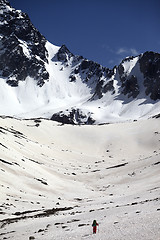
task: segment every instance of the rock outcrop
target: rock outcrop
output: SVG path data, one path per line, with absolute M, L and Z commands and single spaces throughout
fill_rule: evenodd
M 34 78 L 39 86 L 43 85 L 45 80 L 49 79 L 49 74 L 45 68 L 45 64 L 48 60 L 47 59 L 48 54 L 45 47 L 46 41 L 45 37 L 41 35 L 39 31 L 33 26 L 27 14 L 26 14 L 11 7 L 8 1 L 3 0 L 0 4 L 0 51 L 0 65 L 1 77 L 6 78 L 8 84 L 14 87 L 18 86 L 18 82 L 25 80 L 27 76 Z

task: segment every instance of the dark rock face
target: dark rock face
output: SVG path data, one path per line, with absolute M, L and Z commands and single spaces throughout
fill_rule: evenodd
M 140 57 L 139 61 L 140 65 L 140 69 L 144 76 L 144 85 L 146 88 L 146 95 L 150 95 L 150 97 L 153 101 L 154 100 L 160 99 L 160 54 L 158 53 L 150 52 L 146 52 Z
M 109 80 L 114 74 L 114 70 L 109 70 L 111 69 L 106 68 L 95 62 L 87 60 L 88 59 L 82 59 L 82 60 L 79 65 L 75 68 L 73 73 L 72 74 L 72 78 L 78 74 L 81 78 L 83 82 L 84 83 L 90 87 L 93 94 L 92 98 L 89 100 L 93 100 L 102 98 L 104 92 L 105 93 L 108 91 L 112 91 L 110 92 L 114 93 L 113 81 L 109 81 Z
M 126 73 L 124 68 L 123 66 L 123 62 L 124 64 L 127 60 L 127 62 L 133 59 L 132 57 L 130 58 L 128 58 L 122 61 L 122 63 L 117 67 L 119 75 L 120 81 L 121 79 L 122 94 L 127 95 L 128 95 L 128 98 L 132 97 L 135 98 L 137 97 L 140 91 L 139 92 L 138 80 L 137 82 L 137 77 L 131 73 L 129 74 Z
M 129 77 L 125 79 L 125 81 L 122 80 L 122 88 L 123 88 L 122 92 L 125 96 L 126 95 L 128 94 L 128 98 L 131 97 L 136 98 L 138 96 L 139 92 L 139 87 L 138 85 L 136 76 L 132 75 L 130 76 Z
M 91 113 L 88 113 L 87 115 L 83 113 L 80 109 L 75 109 L 73 108 L 69 111 L 70 110 L 65 110 L 69 112 L 66 113 L 65 113 L 62 111 L 59 112 L 52 115 L 51 120 L 59 122 L 63 124 L 74 124 L 72 125 L 79 124 L 94 124 L 95 120 L 91 118 Z
M 0 43 L 0 64 L 1 76 L 8 79 L 7 83 L 13 86 L 17 86 L 19 80 L 25 80 L 27 76 L 32 77 L 37 80 L 37 84 L 42 87 L 44 80 L 48 79 L 49 75 L 45 68 L 44 62 L 47 62 L 47 57 L 48 53 L 45 47 L 46 40 L 32 24 L 27 14 L 23 13 L 12 8 L 7 0 L 3 0 L 0 4 L 0 11 L 1 9 L 0 18 L 0 36 L 1 34 Z
M 71 59 L 71 57 L 75 56 L 68 50 L 68 48 L 64 45 L 63 44 L 56 55 L 55 55 L 53 60 L 57 60 L 62 62 L 65 63 Z
M 113 84 L 114 82 L 115 81 L 111 80 L 108 82 L 107 83 L 105 86 L 104 84 L 103 93 L 105 93 L 109 91 L 111 91 L 113 95 L 115 92 Z
M 139 58 L 138 62 L 140 69 L 140 71 L 143 75 L 143 83 L 145 90 L 145 94 L 150 96 L 151 100 L 156 100 L 160 99 L 160 55 L 159 53 L 149 52 L 144 52 L 146 53 L 140 55 Z M 118 71 L 119 75 L 122 85 L 122 92 L 124 95 L 128 95 L 128 97 L 131 97 L 136 98 L 140 92 L 138 82 L 138 76 L 132 74 L 132 71 L 128 76 L 125 72 L 124 69 L 123 64 L 125 61 L 129 61 L 133 59 L 133 57 L 131 57 L 122 61 L 122 62 L 118 67 Z

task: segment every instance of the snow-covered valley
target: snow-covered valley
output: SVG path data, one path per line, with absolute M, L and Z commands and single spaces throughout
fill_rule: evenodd
M 82 239 L 120 240 L 128 239 L 133 240 L 137 238 L 141 240 L 159 240 L 159 232 L 160 210 L 159 204 L 160 196 L 160 119 L 152 119 L 125 123 L 91 126 L 76 126 L 59 124 L 53 121 L 41 119 L 22 120 L 0 117 L 0 134 L 1 138 L 0 151 L 0 170 L 1 174 L 0 183 L 1 190 L 0 201 L 0 239 L 11 239 L 15 240 L 28 239 L 49 240 Z M 92 222 L 95 218 L 99 224 L 99 230 L 96 235 L 92 235 Z

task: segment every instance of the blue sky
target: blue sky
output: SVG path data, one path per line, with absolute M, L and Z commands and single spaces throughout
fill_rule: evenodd
M 10 4 L 15 8 L 27 13 L 35 27 L 53 44 L 59 46 L 63 45 L 64 43 L 73 54 L 80 55 L 90 60 L 96 61 L 104 66 L 112 68 L 116 65 L 124 58 L 131 55 L 135 56 L 146 51 L 153 51 L 160 52 L 160 0 L 29 0 L 25 1 L 21 0 L 10 0 Z

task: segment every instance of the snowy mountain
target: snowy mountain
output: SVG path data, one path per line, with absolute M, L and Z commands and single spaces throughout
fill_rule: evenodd
M 15 9 L 10 6 L 9 2 L 5 0 L 1 0 L 0 7 L 0 105 L 0 115 L 4 115 L 25 118 L 43 117 L 64 123 L 81 124 L 96 124 L 114 122 L 119 122 L 144 118 L 159 114 L 160 110 L 160 53 L 146 52 L 136 57 L 129 57 L 123 60 L 120 65 L 110 69 L 104 67 L 97 63 L 71 53 L 64 44 L 60 47 L 55 46 L 47 41 L 32 24 L 27 14 Z

